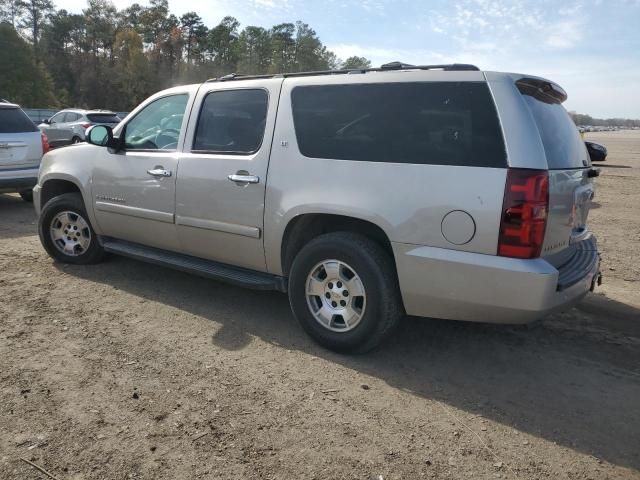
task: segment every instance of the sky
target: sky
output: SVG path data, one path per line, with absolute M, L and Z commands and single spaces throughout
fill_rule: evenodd
M 301 20 L 315 29 L 323 43 L 341 59 L 355 55 L 368 57 L 374 66 L 397 60 L 413 64 L 456 63 L 472 63 L 482 69 L 526 73 L 545 77 L 559 84 L 568 92 L 567 109 L 601 118 L 617 117 L 640 118 L 640 0 L 394 0 L 211 0 L 190 2 L 169 0 L 170 11 L 178 15 L 194 9 L 209 27 L 215 26 L 225 15 L 235 16 L 243 26 L 252 25 L 267 27 L 280 23 Z M 56 7 L 79 13 L 86 5 L 86 0 L 54 0 Z M 133 2 L 114 0 L 117 8 L 125 8 Z

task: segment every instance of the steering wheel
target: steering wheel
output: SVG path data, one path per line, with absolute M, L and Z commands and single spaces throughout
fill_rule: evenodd
M 170 128 L 160 130 L 156 135 L 154 143 L 155 143 L 158 149 L 165 149 L 177 143 L 180 133 L 179 129 Z

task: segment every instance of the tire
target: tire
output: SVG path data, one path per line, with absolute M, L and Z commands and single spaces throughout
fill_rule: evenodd
M 33 191 L 31 190 L 26 190 L 19 192 L 19 193 L 21 197 L 25 202 L 32 203 L 33 201 Z
M 81 142 L 82 141 L 80 137 L 76 136 L 74 136 L 71 141 L 71 144 L 76 144 Z
M 293 313 L 305 331 L 318 343 L 331 350 L 344 353 L 364 353 L 377 347 L 397 326 L 404 314 L 393 258 L 376 243 L 363 236 L 348 232 L 337 232 L 321 235 L 304 246 L 294 259 L 289 276 L 289 299 Z M 320 295 L 307 294 L 311 290 Z
M 38 230 L 42 245 L 50 256 L 57 262 L 83 265 L 98 263 L 103 259 L 104 252 L 90 223 L 81 195 L 77 193 L 66 193 L 49 200 L 43 208 L 39 220 Z M 58 238 L 54 241 L 56 234 Z

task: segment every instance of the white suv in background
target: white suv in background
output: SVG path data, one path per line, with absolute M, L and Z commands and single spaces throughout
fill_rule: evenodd
M 8 193 L 19 192 L 25 201 L 32 201 L 32 188 L 37 183 L 38 171 L 42 155 L 48 151 L 49 147 L 46 135 L 40 131 L 18 105 L 2 101 L 0 105 L 0 193 Z
M 106 125 L 114 128 L 121 120 L 116 113 L 106 110 L 92 110 L 66 109 L 57 113 L 50 118 L 39 125 L 40 130 L 47 135 L 51 146 L 54 147 L 73 144 L 85 141 L 85 133 L 88 128 L 95 125 Z

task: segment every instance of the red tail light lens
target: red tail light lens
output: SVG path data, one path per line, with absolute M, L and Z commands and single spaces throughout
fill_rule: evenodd
M 86 129 L 90 127 L 92 125 L 89 123 L 84 123 L 80 125 L 82 126 L 82 128 Z
M 503 211 L 500 229 L 498 249 L 498 255 L 502 256 L 520 258 L 535 258 L 540 256 L 546 228 L 549 202 L 549 181 L 548 172 L 543 170 L 517 169 L 509 169 L 508 171 L 503 203 Z
M 50 144 L 49 146 L 48 138 L 45 134 L 41 132 L 41 139 L 43 155 L 47 153 L 50 149 Z

